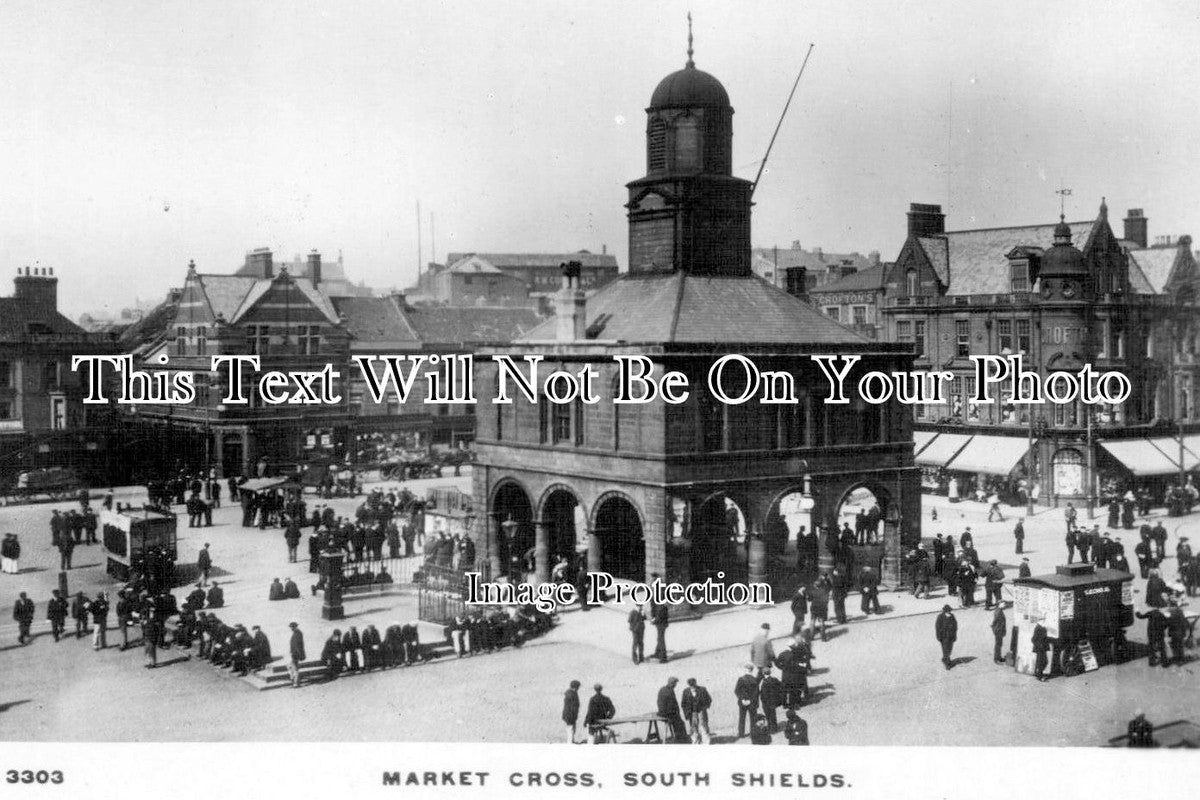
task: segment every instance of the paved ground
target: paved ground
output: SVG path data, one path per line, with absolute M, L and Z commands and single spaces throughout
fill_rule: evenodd
M 670 627 L 671 661 L 631 665 L 621 610 L 570 611 L 552 633 L 518 650 L 351 678 L 303 688 L 258 692 L 201 662 L 181 660 L 154 671 L 143 669 L 141 652 L 92 651 L 86 641 L 52 642 L 44 620 L 44 601 L 57 579 L 57 553 L 48 547 L 48 505 L 0 508 L 0 531 L 18 531 L 27 547 L 21 576 L 0 576 L 0 604 L 8 612 L 18 590 L 26 589 L 38 602 L 37 640 L 24 648 L 15 645 L 15 623 L 0 622 L 0 740 L 150 741 L 293 740 L 547 742 L 558 741 L 561 694 L 568 681 L 601 682 L 621 713 L 652 711 L 657 690 L 669 675 L 698 678 L 715 695 L 712 728 L 719 741 L 729 741 L 737 724 L 731 688 L 747 655 L 746 644 L 764 620 L 780 633 L 791 628 L 787 607 L 730 610 Z M 1144 660 L 1042 685 L 991 662 L 990 614 L 980 609 L 960 611 L 959 665 L 943 671 L 931 619 L 944 601 L 942 589 L 929 602 L 891 591 L 883 594 L 884 616 L 864 619 L 858 614 L 816 647 L 815 702 L 804 709 L 814 744 L 1095 745 L 1119 733 L 1138 707 L 1157 722 L 1200 717 L 1196 662 L 1169 669 L 1149 668 Z M 293 576 L 304 586 L 304 565 L 288 565 L 281 531 L 242 530 L 232 508 L 217 512 L 213 529 L 181 530 L 180 552 L 187 560 L 207 540 L 227 589 L 226 620 L 262 625 L 279 650 L 290 618 L 301 622 L 312 652 L 332 625 L 319 621 L 319 597 L 271 604 L 264 599 L 270 578 Z M 1011 523 L 985 523 L 986 508 L 974 503 L 952 505 L 926 498 L 925 533 L 959 533 L 970 524 L 982 558 L 996 558 L 1015 575 Z M 1062 554 L 1062 513 L 1043 510 L 1026 522 L 1026 548 L 1035 574 L 1052 570 Z M 397 594 L 355 599 L 346 607 L 356 624 L 415 618 L 412 595 Z M 96 547 L 77 549 L 71 589 L 111 589 Z M 1200 539 L 1200 514 L 1167 520 L 1170 554 L 1180 533 Z M 1144 641 L 1144 627 L 1138 622 L 1129 638 Z M 135 499 L 140 492 L 129 489 L 121 499 Z M 1135 583 L 1138 606 L 1144 582 Z M 333 501 L 349 511 L 352 501 Z

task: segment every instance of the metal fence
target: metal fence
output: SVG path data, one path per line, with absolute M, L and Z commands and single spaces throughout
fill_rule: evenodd
M 428 565 L 422 571 L 422 580 L 419 587 L 418 598 L 419 620 L 445 625 L 450 623 L 458 615 L 465 611 L 465 588 L 463 572 L 451 568 Z

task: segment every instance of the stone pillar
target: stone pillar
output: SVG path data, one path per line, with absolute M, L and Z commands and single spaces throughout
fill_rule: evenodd
M 241 432 L 242 442 L 242 462 L 240 466 L 240 473 L 243 477 L 252 475 L 251 466 L 253 462 L 250 449 L 251 439 L 248 428 L 244 428 Z
M 499 525 L 493 513 L 489 513 L 485 520 L 485 536 L 487 556 L 490 572 L 488 579 L 493 581 L 504 572 L 501 556 L 501 551 L 499 539 L 501 532 Z
M 218 479 L 226 477 L 224 473 L 224 456 L 223 451 L 224 433 L 219 429 L 214 429 L 210 433 L 213 440 L 212 447 L 212 462 L 211 466 L 216 468 L 216 475 Z
M 587 558 L 588 572 L 602 572 L 603 564 L 602 543 L 600 537 L 596 534 L 594 530 L 589 529 L 586 533 L 586 539 L 588 543 Z
M 550 575 L 549 552 L 549 542 L 548 525 L 544 522 L 534 522 L 535 532 L 535 582 L 539 584 L 549 582 Z
M 326 620 L 339 620 L 345 617 L 341 588 L 343 559 L 345 555 L 341 552 L 328 551 L 320 553 L 320 573 L 325 582 L 324 599 L 322 609 L 322 618 Z
M 760 530 L 755 526 L 750 533 L 748 553 L 748 583 L 760 583 L 765 582 L 767 577 L 766 572 L 766 544 L 762 538 Z
M 895 510 L 889 509 L 887 517 L 883 522 L 883 543 L 884 549 L 881 574 L 881 581 L 896 588 L 901 587 L 903 580 L 902 559 L 903 555 L 898 515 Z

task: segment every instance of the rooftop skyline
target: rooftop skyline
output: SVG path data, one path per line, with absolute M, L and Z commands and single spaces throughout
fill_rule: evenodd
M 412 284 L 417 274 L 416 203 L 424 210 L 423 259 L 445 260 L 448 252 L 600 251 L 603 244 L 626 265 L 625 183 L 645 174 L 645 107 L 657 81 L 686 61 L 687 10 L 694 15 L 696 65 L 722 81 L 734 105 L 734 174 L 752 180 L 809 43 L 816 47 L 754 199 L 753 243 L 897 256 L 909 202 L 941 203 L 951 230 L 1054 222 L 1059 212 L 1058 188 L 1070 187 L 1066 217 L 1091 220 L 1105 195 L 1116 232 L 1127 207 L 1144 208 L 1152 236 L 1200 233 L 1192 194 L 1196 176 L 1193 135 L 1200 113 L 1186 92 L 1200 77 L 1200 14 L 1190 2 L 1163 2 L 1135 9 L 1117 2 L 1010 3 L 995 7 L 937 1 L 922 3 L 755 3 L 752 14 L 731 3 L 363 3 L 348 9 L 330 4 L 6 5 L 0 12 L 0 138 L 9 157 L 0 160 L 0 268 L 54 266 L 64 314 L 118 309 L 181 284 L 190 258 L 202 272 L 233 273 L 253 247 L 272 247 L 279 262 L 316 247 L 331 261 L 341 249 L 349 278 L 382 288 Z

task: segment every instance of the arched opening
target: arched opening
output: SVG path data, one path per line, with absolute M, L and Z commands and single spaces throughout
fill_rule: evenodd
M 690 557 L 689 567 L 692 581 L 703 581 L 710 578 L 715 582 L 745 581 L 747 574 L 748 552 L 748 530 L 745 515 L 733 500 L 721 493 L 709 498 L 699 506 L 692 521 Z
M 578 500 L 568 489 L 560 488 L 553 491 L 547 496 L 542 506 L 541 523 L 545 528 L 549 560 L 551 567 L 561 557 L 571 561 L 576 553 L 580 529 L 578 518 L 580 512 Z
M 1079 451 L 1072 448 L 1064 448 L 1055 452 L 1052 462 L 1054 493 L 1061 496 L 1081 496 L 1085 493 L 1084 462 L 1083 456 Z
M 883 533 L 883 522 L 886 517 L 888 498 L 885 493 L 874 491 L 863 484 L 849 490 L 843 497 L 838 507 L 835 520 L 840 538 L 847 529 L 853 533 L 856 545 L 864 545 L 882 543 Z
M 523 579 L 535 545 L 536 538 L 533 523 L 533 509 L 528 495 L 520 485 L 512 481 L 506 481 L 498 487 L 493 497 L 492 512 L 497 528 L 496 542 L 502 571 L 515 580 Z
M 601 569 L 615 577 L 635 581 L 645 581 L 645 547 L 640 517 L 635 507 L 625 498 L 614 495 L 602 500 L 596 512 L 595 532 L 600 541 L 601 551 Z
M 805 584 L 811 583 L 817 576 L 820 553 L 820 544 L 812 519 L 813 498 L 799 486 L 787 490 L 778 496 L 767 513 L 763 528 L 768 553 L 782 559 L 783 572 L 777 579 L 780 588 L 786 587 L 790 592 L 791 583 L 789 579 Z M 794 572 L 790 568 L 789 558 L 794 555 Z

